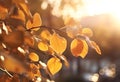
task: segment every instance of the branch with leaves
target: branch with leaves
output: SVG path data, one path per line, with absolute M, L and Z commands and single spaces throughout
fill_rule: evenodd
M 65 21 L 65 27 L 60 28 L 62 29 L 48 28 L 42 25 L 42 21 L 39 13 L 36 13 L 32 15 L 28 7 L 28 3 L 27 0 L 0 0 L 0 69 L 2 73 L 0 76 L 0 81 L 9 82 L 14 82 L 12 81 L 19 82 L 30 82 L 28 81 L 39 82 L 46 81 L 52 78 L 52 76 L 59 72 L 61 70 L 63 63 L 67 67 L 69 67 L 69 63 L 67 59 L 64 54 L 64 53 L 69 45 L 67 45 L 67 41 L 66 37 L 62 36 L 61 35 L 60 33 L 64 32 L 67 36 L 68 38 L 72 39 L 70 46 L 70 50 L 73 56 L 78 57 L 84 58 L 87 55 L 89 46 L 94 49 L 95 49 L 98 54 L 101 54 L 101 51 L 99 47 L 94 41 L 90 40 L 90 37 L 92 37 L 93 33 L 91 29 L 89 28 L 83 28 L 78 25 L 73 24 L 73 21 L 71 24 L 71 20 L 69 20 Z M 43 77 L 43 75 L 40 70 L 44 70 L 45 74 L 49 76 L 50 77 Z M 43 57 L 41 56 L 44 55 Z

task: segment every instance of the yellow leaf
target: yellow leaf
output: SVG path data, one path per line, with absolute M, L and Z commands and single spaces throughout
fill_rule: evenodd
M 31 29 L 36 31 L 40 29 L 36 27 L 42 26 L 41 25 L 42 23 L 41 18 L 39 14 L 40 13 L 35 13 L 33 16 L 33 20 L 32 21 L 30 20 L 27 21 L 26 26 L 27 29 Z
M 51 36 L 51 34 L 48 30 L 44 29 L 46 30 L 41 31 L 40 36 L 41 38 L 49 41 Z
M 87 55 L 88 51 L 88 46 L 85 40 L 75 39 L 71 42 L 70 48 L 73 56 L 78 57 L 79 56 L 83 58 Z
M 58 54 L 62 54 L 66 49 L 67 45 L 67 40 L 63 37 L 59 36 L 59 35 L 55 33 L 51 36 L 50 41 L 50 45 L 53 50 Z
M 83 28 L 82 30 L 82 34 L 86 36 L 91 37 L 93 36 L 93 33 L 91 29 L 89 28 Z
M 39 61 L 39 57 L 36 53 L 32 52 L 29 54 L 29 59 L 35 62 Z
M 101 55 L 101 51 L 99 47 L 96 43 L 97 42 L 91 41 L 92 48 L 93 47 L 96 51 L 97 53 Z
M 52 75 L 57 74 L 55 73 L 59 72 L 62 67 L 62 63 L 61 63 L 60 59 L 56 58 L 57 57 L 52 57 L 52 58 L 48 60 L 47 65 L 48 69 Z
M 38 43 L 38 48 L 42 51 L 47 51 L 48 50 L 48 46 L 47 43 L 46 43 L 42 41 Z

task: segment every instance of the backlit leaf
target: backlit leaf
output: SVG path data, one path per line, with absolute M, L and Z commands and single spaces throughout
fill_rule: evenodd
M 39 57 L 36 53 L 32 52 L 29 54 L 29 59 L 35 62 L 39 61 Z
M 67 44 L 67 40 L 63 37 L 59 36 L 59 35 L 55 33 L 51 36 L 50 41 L 50 45 L 51 47 L 56 53 L 61 54 L 66 50 Z
M 30 20 L 32 17 L 31 13 L 26 3 L 19 3 L 19 4 L 21 8 Z
M 83 28 L 82 31 L 82 35 L 90 37 L 94 36 L 93 35 L 93 33 L 91 29 L 89 28 Z
M 99 47 L 96 43 L 97 42 L 91 41 L 91 45 L 93 49 L 94 48 L 95 49 L 97 53 L 101 55 L 101 51 Z
M 61 63 L 60 59 L 59 59 L 55 57 L 51 57 L 53 58 L 49 59 L 47 63 L 48 69 L 52 75 L 57 74 L 55 73 L 59 72 L 62 67 L 62 63 Z
M 30 20 L 27 21 L 26 26 L 27 29 L 31 29 L 36 31 L 40 29 L 36 27 L 42 26 L 41 25 L 42 23 L 40 15 L 37 13 L 36 12 L 33 16 L 33 20 L 32 21 Z
M 41 30 L 40 36 L 41 38 L 49 41 L 51 36 L 51 33 L 47 30 L 43 30 L 42 32 Z
M 38 48 L 42 51 L 47 51 L 48 49 L 48 45 L 44 42 L 42 41 L 38 43 Z
M 78 57 L 79 56 L 83 58 L 87 55 L 88 51 L 88 46 L 85 40 L 75 39 L 71 42 L 70 48 L 73 56 Z

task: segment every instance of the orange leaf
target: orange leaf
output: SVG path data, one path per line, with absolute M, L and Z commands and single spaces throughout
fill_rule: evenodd
M 55 57 L 52 57 L 52 58 L 48 60 L 47 65 L 49 70 L 52 75 L 56 74 L 59 70 L 60 72 L 60 70 L 62 67 L 62 63 L 59 61 L 61 60 Z
M 82 34 L 86 36 L 91 37 L 93 36 L 93 33 L 91 29 L 89 28 L 83 28 L 82 30 Z
M 20 20 L 24 22 L 26 21 L 24 13 L 23 14 L 22 9 L 21 11 L 19 8 L 18 13 L 17 15 L 12 15 L 11 18 L 19 19 Z
M 33 52 L 29 54 L 29 58 L 33 61 L 35 62 L 39 61 L 39 56 L 35 53 Z
M 48 30 L 44 29 L 46 30 L 41 31 L 40 36 L 41 38 L 49 41 L 51 36 L 51 34 Z
M 41 41 L 41 42 L 38 43 L 38 48 L 42 51 L 47 51 L 48 50 L 48 46 L 47 43 Z
M 67 42 L 65 38 L 58 35 L 58 34 L 55 33 L 51 36 L 50 41 L 50 45 L 53 50 L 58 54 L 62 54 L 66 49 L 67 45 Z
M 33 16 L 33 20 L 32 21 L 30 20 L 27 21 L 26 26 L 27 29 L 31 29 L 36 31 L 40 29 L 35 27 L 37 27 L 41 26 L 42 23 L 41 18 L 39 14 L 40 13 L 35 13 Z
M 3 19 L 1 20 L 5 19 L 8 13 L 8 12 L 7 8 L 3 8 L 5 7 L 0 6 L 0 19 Z
M 97 53 L 101 55 L 101 51 L 99 47 L 96 43 L 97 42 L 92 41 L 90 42 L 92 46 L 96 51 Z
M 74 56 L 76 57 L 81 56 L 83 58 L 87 55 L 88 51 L 88 46 L 85 40 L 75 39 L 71 42 L 71 44 L 70 48 L 73 55 Z

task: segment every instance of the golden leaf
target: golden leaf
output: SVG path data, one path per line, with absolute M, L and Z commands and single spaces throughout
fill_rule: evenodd
M 18 14 L 16 15 L 12 15 L 11 18 L 18 19 L 24 22 L 26 21 L 25 16 L 22 10 L 18 9 Z
M 47 51 L 48 50 L 48 46 L 47 43 L 46 43 L 42 41 L 41 40 L 38 44 L 38 48 L 42 51 Z
M 101 55 L 101 51 L 99 47 L 96 43 L 97 42 L 92 41 L 90 42 L 92 47 L 96 50 L 97 53 Z
M 32 21 L 30 20 L 27 21 L 26 26 L 27 29 L 31 29 L 36 31 L 40 29 L 35 27 L 37 27 L 41 26 L 42 23 L 41 18 L 39 14 L 40 13 L 35 13 L 33 16 L 33 20 Z
M 51 34 L 46 28 L 45 30 L 41 31 L 40 36 L 41 38 L 49 41 L 50 40 Z
M 57 74 L 55 73 L 59 72 L 62 67 L 62 63 L 61 63 L 60 59 L 56 58 L 57 57 L 53 57 L 49 59 L 47 63 L 47 65 L 48 69 L 52 75 Z
M 73 56 L 78 57 L 79 56 L 83 58 L 87 55 L 88 51 L 88 46 L 85 40 L 75 39 L 71 42 L 70 48 Z
M 39 61 L 39 57 L 36 53 L 32 52 L 29 54 L 29 59 L 35 62 L 38 62 Z
M 21 8 L 28 17 L 30 20 L 32 17 L 31 13 L 26 3 L 19 3 L 19 4 Z
M 66 50 L 67 44 L 67 40 L 63 37 L 59 36 L 59 35 L 55 33 L 51 36 L 50 41 L 50 46 L 57 54 L 61 54 Z
M 89 28 L 83 28 L 82 30 L 82 34 L 86 36 L 91 37 L 93 36 L 93 33 L 91 29 Z

